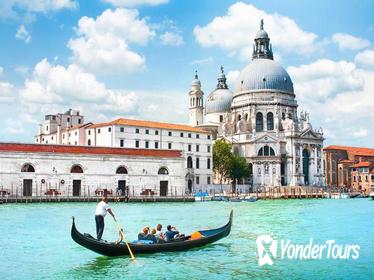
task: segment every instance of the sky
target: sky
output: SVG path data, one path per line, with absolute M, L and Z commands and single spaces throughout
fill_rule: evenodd
M 221 64 L 223 65 L 231 88 L 241 70 L 249 63 L 254 36 L 258 30 L 260 19 L 264 19 L 264 28 L 270 36 L 275 59 L 287 70 L 292 79 L 300 111 L 308 111 L 314 129 L 323 128 L 326 146 L 331 144 L 374 147 L 374 10 L 374 1 L 331 1 L 293 1 L 155 0 L 1 0 L 0 8 L 0 141 L 31 142 L 46 114 L 64 112 L 71 108 L 80 110 L 86 121 L 99 122 L 111 120 L 120 117 L 180 123 L 188 123 L 188 94 L 195 71 L 198 71 L 205 97 L 215 89 Z

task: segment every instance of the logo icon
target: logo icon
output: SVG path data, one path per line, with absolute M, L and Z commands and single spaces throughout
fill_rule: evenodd
M 258 255 L 258 262 L 259 266 L 262 266 L 266 264 L 270 265 L 274 264 L 272 258 L 276 258 L 277 250 L 277 240 L 274 240 L 271 235 L 259 235 L 256 240 Z

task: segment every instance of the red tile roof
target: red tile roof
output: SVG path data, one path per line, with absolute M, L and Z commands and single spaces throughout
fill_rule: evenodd
M 355 147 L 345 146 L 332 145 L 330 146 L 324 147 L 324 150 L 343 150 L 348 152 L 346 153 L 349 153 L 353 155 L 364 156 L 374 156 L 374 149 L 370 148 Z
M 339 163 L 354 163 L 354 161 L 352 160 L 343 160 L 339 161 Z
M 12 143 L 0 143 L 0 152 L 14 152 L 37 153 L 52 153 L 75 154 L 83 154 L 106 155 L 112 155 L 135 156 L 158 157 L 181 157 L 181 151 L 175 150 L 147 149 L 139 149 L 119 148 L 105 147 L 83 146 L 61 145 L 48 145 L 34 144 Z
M 357 163 L 353 165 L 349 166 L 353 168 L 366 167 L 370 167 L 371 165 L 371 163 L 369 162 L 360 162 L 358 163 Z
M 166 129 L 183 131 L 187 131 L 203 133 L 210 133 L 200 128 L 182 124 L 176 124 L 159 122 L 149 121 L 140 120 L 126 119 L 120 118 L 109 122 L 108 122 L 93 124 L 90 128 L 102 127 L 105 126 L 118 125 L 133 126 L 142 127 L 146 127 L 162 129 Z

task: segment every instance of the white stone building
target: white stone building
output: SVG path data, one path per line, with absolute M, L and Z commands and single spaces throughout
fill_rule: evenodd
M 191 123 L 210 131 L 214 134 L 214 138 L 223 139 L 233 144 L 233 152 L 244 156 L 252 167 L 253 173 L 247 181 L 256 187 L 265 186 L 277 186 L 316 185 L 321 187 L 324 183 L 323 174 L 322 147 L 324 139 L 322 129 L 314 130 L 311 125 L 308 113 L 302 112 L 298 115 L 297 110 L 297 103 L 292 81 L 285 69 L 273 59 L 273 54 L 269 36 L 263 28 L 263 21 L 261 21 L 261 27 L 254 40 L 252 61 L 239 73 L 233 93 L 228 88 L 222 66 L 217 87 L 208 97 L 204 108 L 203 103 L 199 101 L 203 99 L 201 85 L 196 76 L 193 85 L 193 89 L 190 93 L 190 111 Z M 201 111 L 204 111 L 204 121 L 201 125 Z
M 172 150 L 137 149 L 96 147 L 71 146 L 60 145 L 0 143 L 0 190 L 5 190 L 12 195 L 25 196 L 42 196 L 53 190 L 64 196 L 90 196 L 99 195 L 98 191 L 107 190 L 114 195 L 115 193 L 130 196 L 150 193 L 162 196 L 183 195 L 188 192 L 185 180 L 185 162 L 180 151 Z
M 212 160 L 211 156 L 212 152 L 212 140 L 211 133 L 198 127 L 180 124 L 165 123 L 149 121 L 125 119 L 121 118 L 109 122 L 92 124 L 92 123 L 83 124 L 83 118 L 78 111 L 70 110 L 66 114 L 48 115 L 45 117 L 46 121 L 42 128 L 35 137 L 35 143 L 40 144 L 50 144 L 82 146 L 111 147 L 138 149 L 147 149 L 170 150 L 181 151 L 181 156 L 184 160 L 183 173 L 182 177 L 184 178 L 186 186 L 186 191 L 189 193 L 202 189 L 206 189 L 212 182 Z M 58 123 L 59 119 L 67 120 L 70 117 L 70 122 Z M 74 119 L 74 125 L 72 122 L 74 116 L 80 116 L 78 120 Z

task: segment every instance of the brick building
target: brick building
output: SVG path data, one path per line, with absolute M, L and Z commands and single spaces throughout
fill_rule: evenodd
M 374 149 L 357 147 L 331 145 L 324 148 L 324 172 L 327 186 L 332 187 L 337 187 L 341 189 L 349 189 L 353 191 L 369 191 L 371 186 L 371 182 L 373 178 L 369 175 L 373 175 L 374 159 Z M 357 180 L 364 178 L 364 182 Z M 368 176 L 368 181 L 366 182 L 366 176 Z

